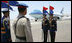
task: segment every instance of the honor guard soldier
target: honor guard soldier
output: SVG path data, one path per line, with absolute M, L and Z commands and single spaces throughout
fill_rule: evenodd
M 55 37 L 57 29 L 57 23 L 55 19 L 54 17 L 53 19 L 53 14 L 50 14 L 49 20 L 50 26 L 50 30 L 51 42 L 55 42 Z
M 1 42 L 11 42 L 11 35 L 10 30 L 10 26 L 9 13 L 9 8 L 10 10 L 13 8 L 10 7 L 8 8 L 1 8 L 1 12 L 5 15 L 1 18 Z M 10 9 L 10 8 L 11 8 L 11 9 Z
M 43 39 L 44 37 L 44 42 L 47 42 L 47 37 L 48 31 L 50 27 L 49 25 L 49 21 L 46 17 L 46 14 L 43 14 L 43 19 L 42 24 L 42 28 L 44 36 Z
M 32 34 L 30 21 L 29 18 L 25 17 L 26 13 L 27 15 L 27 10 L 28 6 L 26 4 L 22 3 L 18 3 L 17 5 L 18 7 L 19 15 L 18 15 L 16 20 L 13 25 L 14 30 L 16 38 L 15 42 L 33 42 Z

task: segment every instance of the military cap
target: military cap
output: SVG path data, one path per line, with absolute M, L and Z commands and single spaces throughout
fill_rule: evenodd
M 11 8 L 7 9 L 9 8 L 1 8 L 1 12 L 9 11 L 13 9 Z
M 29 6 L 24 3 L 19 3 L 15 5 L 19 7 L 17 8 L 29 8 L 27 7 Z

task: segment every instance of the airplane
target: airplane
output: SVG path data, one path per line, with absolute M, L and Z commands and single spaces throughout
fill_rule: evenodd
M 35 10 L 29 14 L 30 16 L 34 18 L 35 21 L 39 20 L 37 19 L 42 19 L 43 15 L 43 13 L 39 10 Z
M 65 14 L 63 13 L 64 9 L 63 7 L 60 13 L 54 13 L 54 17 L 57 17 L 58 20 L 64 20 L 71 19 L 71 15 L 69 14 Z
M 63 7 L 60 13 L 58 13 L 54 12 L 54 16 L 53 14 L 54 18 L 56 18 L 58 20 L 66 19 L 65 20 L 71 19 L 71 15 L 68 15 L 67 13 L 67 15 L 63 13 L 64 9 Z M 30 16 L 34 17 L 37 22 L 38 19 L 42 19 L 43 15 L 43 13 L 39 10 L 35 10 L 29 14 Z M 49 18 L 49 15 L 46 16 Z M 49 14 L 49 13 L 48 12 L 48 14 Z

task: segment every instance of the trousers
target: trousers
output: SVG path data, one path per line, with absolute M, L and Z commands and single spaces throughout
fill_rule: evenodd
M 54 31 L 50 31 L 51 41 L 51 42 L 55 42 L 55 38 L 56 32 Z
M 43 30 L 44 38 L 44 42 L 47 42 L 47 38 L 48 30 Z

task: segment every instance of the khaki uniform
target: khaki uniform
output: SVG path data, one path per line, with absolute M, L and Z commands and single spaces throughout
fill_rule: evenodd
M 17 19 L 16 18 L 16 22 L 19 17 L 20 19 L 18 21 L 16 27 L 16 31 L 15 28 L 15 23 L 16 23 L 14 20 L 14 26 L 13 24 L 14 32 L 16 32 L 16 36 L 22 37 L 26 37 L 26 41 L 24 40 L 16 39 L 17 42 L 33 42 L 32 34 L 31 27 L 29 19 L 25 18 L 27 17 L 20 18 L 22 16 L 24 15 L 19 15 Z

